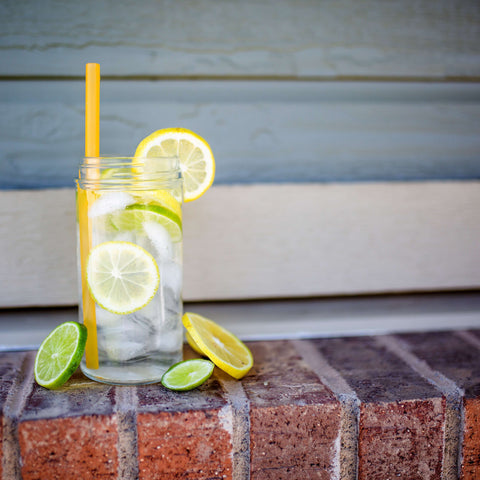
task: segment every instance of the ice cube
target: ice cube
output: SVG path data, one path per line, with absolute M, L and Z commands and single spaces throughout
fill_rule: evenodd
M 104 322 L 98 332 L 98 338 L 99 352 L 104 352 L 109 359 L 115 361 L 127 361 L 139 358 L 148 355 L 155 347 L 153 326 L 147 318 L 141 315 L 135 313 L 127 315 L 116 315 L 116 322 L 111 321 L 108 325 Z
M 114 236 L 113 240 L 116 241 L 121 241 L 126 242 L 135 243 L 135 235 L 133 231 L 122 231 L 115 235 Z
M 179 351 L 182 345 L 183 341 L 183 332 L 179 325 L 179 328 L 175 328 L 161 332 L 157 337 L 156 347 L 159 351 L 164 352 L 174 352 Z
M 183 279 L 183 275 L 182 266 L 175 262 L 164 262 L 159 266 L 161 279 L 162 284 L 163 288 L 172 290 L 178 298 L 181 295 Z
M 162 225 L 156 222 L 152 221 L 148 221 L 143 223 L 143 228 L 158 255 L 160 261 L 164 261 L 171 258 L 173 253 L 173 247 L 171 239 L 169 234 L 166 228 Z
M 133 196 L 125 192 L 106 192 L 101 195 L 92 205 L 89 210 L 88 214 L 90 218 L 93 218 L 118 211 L 118 210 L 122 210 L 129 205 L 135 203 L 135 200 Z
M 99 328 L 108 328 L 117 327 L 119 322 L 122 318 L 121 315 L 116 314 L 108 311 L 96 305 L 95 307 L 96 317 L 96 323 Z

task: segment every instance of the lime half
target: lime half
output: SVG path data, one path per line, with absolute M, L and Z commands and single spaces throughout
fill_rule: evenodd
M 162 385 L 169 389 L 179 391 L 186 391 L 197 387 L 205 382 L 211 375 L 215 366 L 211 361 L 204 359 L 193 359 L 177 363 L 168 369 L 164 374 L 161 380 Z
M 170 209 L 160 205 L 152 204 L 138 204 L 128 205 L 124 210 L 111 216 L 111 222 L 118 231 L 142 230 L 144 222 L 151 221 L 159 223 L 164 226 L 170 235 L 172 241 L 175 242 L 182 240 L 182 222 L 180 217 Z
M 85 326 L 76 322 L 70 321 L 62 324 L 55 328 L 45 339 L 40 346 L 35 359 L 34 370 L 35 379 L 38 384 L 49 389 L 56 389 L 63 385 L 72 375 L 78 367 L 81 361 L 84 352 L 87 336 L 87 330 Z
M 88 258 L 86 271 L 88 284 L 91 294 L 98 305 L 112 313 L 121 314 L 132 313 L 146 306 L 152 299 L 157 291 L 160 281 L 159 269 L 152 255 L 143 248 L 133 243 L 120 241 L 103 242 L 91 250 Z

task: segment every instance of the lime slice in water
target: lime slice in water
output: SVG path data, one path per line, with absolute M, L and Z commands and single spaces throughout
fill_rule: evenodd
M 68 380 L 78 367 L 82 358 L 84 352 L 87 336 L 87 328 L 83 325 L 73 321 L 63 323 L 54 329 L 45 339 L 40 346 L 35 359 L 34 370 L 35 379 L 38 384 L 49 389 L 55 389 L 60 387 Z
M 180 217 L 170 209 L 156 204 L 141 204 L 138 203 L 128 206 L 123 210 L 111 216 L 111 222 L 118 231 L 135 230 L 142 230 L 144 222 L 151 221 L 159 223 L 165 227 L 169 233 L 173 242 L 181 241 L 182 237 L 182 222 Z
M 87 281 L 92 296 L 98 305 L 111 312 L 119 314 L 125 314 L 134 312 L 142 308 L 150 302 L 157 291 L 160 281 L 159 269 L 152 255 L 140 246 L 129 242 L 117 241 L 103 242 L 91 250 L 87 263 Z
M 177 363 L 168 369 L 164 374 L 161 380 L 162 385 L 169 389 L 179 391 L 186 391 L 197 387 L 205 382 L 211 375 L 215 366 L 211 361 L 204 359 L 194 359 Z
M 134 194 L 139 198 L 137 203 L 148 204 L 156 204 L 168 209 L 178 216 L 181 221 L 182 215 L 181 203 L 175 197 L 173 194 L 166 190 L 153 190 L 151 191 L 137 192 L 139 193 Z

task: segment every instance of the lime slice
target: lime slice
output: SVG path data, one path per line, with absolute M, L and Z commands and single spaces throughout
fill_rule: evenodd
M 88 258 L 86 272 L 88 285 L 93 298 L 99 306 L 113 313 L 122 314 L 132 313 L 146 306 L 154 296 L 159 286 L 160 280 L 159 269 L 152 255 L 140 246 L 129 242 L 117 241 L 103 242 L 91 250 Z
M 157 222 L 164 226 L 170 235 L 173 242 L 181 241 L 182 237 L 182 221 L 178 215 L 168 208 L 155 204 L 143 204 L 137 203 L 128 206 L 123 210 L 111 216 L 111 222 L 114 227 L 120 231 L 131 230 L 143 230 L 143 223 L 151 221 Z
M 57 326 L 44 340 L 40 346 L 35 359 L 34 370 L 35 379 L 38 384 L 49 389 L 56 389 L 63 385 L 72 375 L 78 367 L 83 355 L 87 338 L 87 330 L 85 326 L 76 322 L 70 321 Z
M 204 359 L 194 359 L 177 363 L 168 369 L 164 374 L 161 380 L 162 385 L 169 389 L 179 391 L 185 391 L 193 389 L 204 383 L 211 375 L 214 369 L 214 365 L 211 361 Z
M 136 150 L 135 157 L 151 158 L 145 165 L 145 171 L 155 171 L 156 157 L 165 156 L 178 157 L 184 181 L 184 198 L 186 202 L 197 199 L 207 191 L 213 182 L 215 174 L 215 161 L 210 147 L 204 139 L 190 130 L 182 128 L 168 128 L 154 132 L 141 141 Z
M 161 206 L 170 210 L 179 217 L 180 221 L 182 218 L 182 213 L 181 204 L 172 194 L 165 190 L 154 190 L 152 191 L 147 191 L 137 194 L 136 196 L 138 199 L 137 203 L 141 203 L 146 204 L 150 203 L 157 204 Z
M 193 340 L 198 349 L 220 368 L 233 377 L 239 379 L 246 375 L 253 365 L 253 357 L 247 346 L 235 335 L 211 320 L 197 314 L 186 312 L 182 318 L 183 324 Z

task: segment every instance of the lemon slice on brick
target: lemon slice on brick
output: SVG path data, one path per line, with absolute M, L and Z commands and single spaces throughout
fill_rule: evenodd
M 197 199 L 207 191 L 213 182 L 215 174 L 215 161 L 210 147 L 204 139 L 190 130 L 182 128 L 168 128 L 154 132 L 141 141 L 136 150 L 135 157 L 143 157 L 149 159 L 144 166 L 145 172 L 155 171 L 155 157 L 167 156 L 178 157 L 184 182 L 184 201 L 188 202 Z
M 88 258 L 86 271 L 88 285 L 93 298 L 99 306 L 113 313 L 120 314 L 126 314 L 134 312 L 146 306 L 154 296 L 158 289 L 160 281 L 159 269 L 152 255 L 140 246 L 129 242 L 117 241 L 102 242 L 92 249 Z
M 188 312 L 183 315 L 182 322 L 193 342 L 196 352 L 200 351 L 205 355 L 218 367 L 236 379 L 240 379 L 246 375 L 253 365 L 253 357 L 248 347 L 237 337 L 232 333 L 219 325 L 213 321 L 195 313 Z

